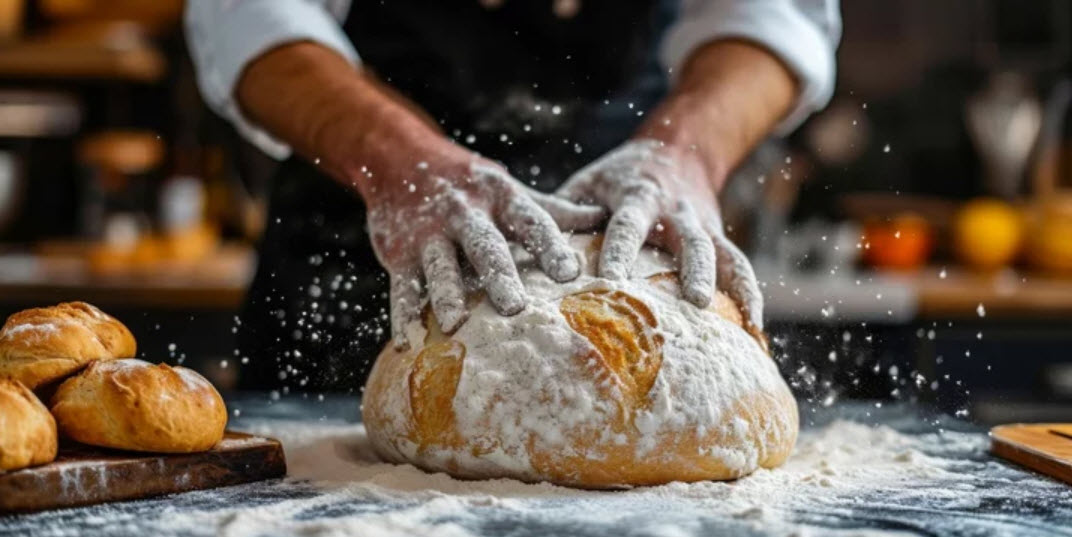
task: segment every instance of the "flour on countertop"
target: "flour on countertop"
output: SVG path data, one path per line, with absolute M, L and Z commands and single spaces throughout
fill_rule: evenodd
M 882 408 L 878 420 L 914 434 L 842 420 L 802 431 L 795 453 L 784 466 L 730 482 L 675 483 L 663 486 L 610 492 L 588 491 L 508 480 L 466 481 L 421 471 L 409 465 L 388 465 L 377 460 L 362 426 L 338 421 L 242 420 L 237 429 L 280 439 L 285 446 L 290 478 L 151 499 L 0 519 L 0 535 L 47 537 L 153 536 L 158 537 L 241 537 L 290 536 L 311 537 L 431 535 L 457 537 L 565 535 L 569 536 L 694 537 L 712 535 L 788 536 L 991 535 L 1065 535 L 1072 519 L 1072 493 L 1066 485 L 1003 463 L 985 454 L 986 434 L 937 429 L 947 421 L 926 422 Z M 837 411 L 836 415 L 864 417 L 864 412 Z
M 301 535 L 305 537 L 324 537 L 348 535 L 383 536 L 426 534 L 468 537 L 483 534 L 481 522 L 486 516 L 547 525 L 585 525 L 594 529 L 627 526 L 634 535 L 687 536 L 703 533 L 702 519 L 724 518 L 733 527 L 791 535 L 810 535 L 807 525 L 796 522 L 794 513 L 824 510 L 837 498 L 887 494 L 895 495 L 936 480 L 955 483 L 946 490 L 929 492 L 952 505 L 970 501 L 974 478 L 950 468 L 948 461 L 921 452 L 921 440 L 886 428 L 839 420 L 823 428 L 804 432 L 792 457 L 783 468 L 759 471 L 735 482 L 679 483 L 614 492 L 589 491 L 503 479 L 480 481 L 457 480 L 441 473 L 427 474 L 412 466 L 378 463 L 361 425 L 263 422 L 249 431 L 278 438 L 285 444 L 291 480 L 306 480 L 320 493 L 314 496 L 291 499 L 251 508 L 208 510 L 194 513 L 178 512 L 162 517 L 160 524 L 171 532 L 240 537 L 267 535 Z M 952 449 L 985 450 L 986 437 L 976 433 L 927 434 L 923 442 Z M 856 530 L 841 532 L 825 528 L 820 535 L 895 535 L 900 533 Z M 308 516 L 320 510 L 332 514 L 315 517 Z M 636 516 L 656 512 L 658 516 Z
M 453 404 L 456 428 L 460 436 L 482 442 L 479 455 L 474 455 L 467 444 L 459 448 L 420 449 L 408 439 L 410 394 L 409 378 L 389 379 L 394 385 L 378 404 L 388 415 L 388 423 L 371 440 L 392 461 L 417 461 L 431 469 L 461 468 L 468 475 L 508 475 L 535 480 L 542 478 L 532 467 L 528 454 L 537 450 L 572 456 L 569 435 L 574 430 L 610 430 L 619 410 L 620 397 L 608 397 L 605 391 L 617 389 L 611 378 L 597 376 L 576 357 L 596 351 L 588 339 L 574 331 L 559 310 L 561 298 L 590 290 L 623 291 L 645 303 L 659 323 L 652 331 L 663 340 L 661 367 L 643 408 L 635 408 L 634 423 L 644 438 L 637 444 L 637 458 L 645 457 L 655 450 L 659 436 L 701 433 L 708 427 L 732 422 L 723 438 L 741 438 L 710 447 L 708 453 L 740 476 L 755 470 L 765 455 L 766 445 L 750 438 L 782 440 L 795 432 L 795 412 L 776 412 L 762 420 L 729 419 L 735 403 L 754 397 L 789 395 L 775 364 L 750 334 L 712 312 L 699 309 L 643 280 L 649 275 L 675 271 L 670 257 L 651 249 L 643 250 L 633 268 L 632 280 L 614 281 L 594 276 L 592 259 L 587 259 L 582 276 L 569 283 L 557 283 L 536 268 L 532 257 L 517 248 L 514 253 L 529 299 L 528 307 L 510 318 L 497 314 L 486 300 L 474 307 L 453 338 L 466 346 L 466 355 Z M 597 254 L 589 234 L 571 237 L 572 247 L 593 257 Z M 425 329 L 419 321 L 406 327 L 408 341 L 424 341 Z

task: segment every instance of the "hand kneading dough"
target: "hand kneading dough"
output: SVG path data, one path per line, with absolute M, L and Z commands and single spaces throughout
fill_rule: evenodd
M 57 434 L 55 421 L 46 408 L 29 389 L 16 380 L 0 379 L 0 471 L 11 470 L 48 463 L 57 456 Z
M 93 363 L 80 374 L 63 382 L 54 395 L 51 410 L 63 435 L 79 442 L 92 445 L 126 450 L 171 453 L 199 452 L 210 449 L 222 439 L 227 420 L 226 408 L 218 392 L 204 377 L 189 369 L 162 364 L 153 365 L 135 358 Z
M 707 310 L 698 309 L 681 299 L 671 256 L 645 249 L 630 281 L 608 281 L 594 276 L 599 237 L 577 236 L 571 242 L 588 257 L 584 276 L 563 285 L 546 278 L 527 254 L 515 253 L 531 301 L 523 312 L 503 318 L 477 293 L 470 293 L 472 315 L 452 336 L 443 335 L 431 314 L 407 327 L 409 340 L 424 343 L 401 353 L 388 346 L 377 360 L 365 389 L 362 414 L 373 445 L 382 458 L 469 478 L 509 477 L 529 481 L 544 480 L 566 485 L 595 488 L 658 484 L 667 482 L 729 479 L 781 464 L 790 454 L 798 432 L 798 408 L 761 339 L 744 331 L 738 306 L 719 292 Z
M 33 390 L 76 373 L 92 361 L 132 357 L 136 351 L 135 341 L 131 333 L 122 323 L 89 304 L 81 302 L 69 302 L 50 307 L 29 309 L 10 316 L 0 331 L 0 377 L 9 377 L 20 381 Z

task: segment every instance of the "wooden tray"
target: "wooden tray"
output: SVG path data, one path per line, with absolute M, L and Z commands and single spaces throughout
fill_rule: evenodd
M 996 455 L 1057 479 L 1072 484 L 1072 424 L 1013 424 L 994 427 L 990 432 L 992 453 Z
M 50 464 L 0 474 L 0 513 L 28 512 L 142 498 L 186 491 L 212 488 L 280 477 L 286 475 L 286 464 L 282 446 L 277 440 L 228 431 L 223 441 L 211 451 L 178 455 L 137 453 L 102 449 L 79 445 L 62 446 L 56 460 Z

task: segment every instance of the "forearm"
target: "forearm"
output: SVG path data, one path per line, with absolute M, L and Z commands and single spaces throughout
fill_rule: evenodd
M 376 188 L 376 182 L 368 179 L 387 166 L 399 166 L 398 158 L 408 158 L 405 152 L 398 151 L 398 147 L 423 147 L 431 150 L 449 144 L 413 105 L 378 81 L 368 72 L 355 68 L 343 58 L 329 49 L 313 43 L 301 42 L 282 46 L 268 52 L 250 64 L 238 81 L 236 97 L 246 115 L 276 136 L 284 140 L 309 160 L 316 162 L 335 179 L 356 190 L 367 200 Z M 413 154 L 413 166 L 420 159 Z
M 762 47 L 744 41 L 722 40 L 707 44 L 691 54 L 671 93 L 640 130 L 636 136 L 659 139 L 669 144 L 698 152 L 716 191 L 720 189 L 725 177 L 773 128 L 788 112 L 797 94 L 797 81 L 780 61 Z

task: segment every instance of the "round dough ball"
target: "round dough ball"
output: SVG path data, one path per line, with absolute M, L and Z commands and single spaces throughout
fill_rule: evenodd
M 530 300 L 525 310 L 511 318 L 498 315 L 478 292 L 470 292 L 471 317 L 452 335 L 442 334 L 431 312 L 406 328 L 413 348 L 398 351 L 389 345 L 378 357 L 365 389 L 362 415 L 374 448 L 384 459 L 468 478 L 507 477 L 590 488 L 601 488 L 737 478 L 760 468 L 778 466 L 790 455 L 798 430 L 797 406 L 768 352 L 762 335 L 745 330 L 737 304 L 719 292 L 706 310 L 682 301 L 671 257 L 646 248 L 628 281 L 611 281 L 594 276 L 600 237 L 576 236 L 571 243 L 587 257 L 585 273 L 573 283 L 555 283 L 545 276 L 527 254 L 515 253 Z
M 92 361 L 132 357 L 136 351 L 136 343 L 131 333 L 122 323 L 93 306 L 83 302 L 71 302 L 49 307 L 25 310 L 10 316 L 0 331 L 0 377 L 8 377 L 18 380 L 33 390 L 60 380 L 76 373 Z
M 193 370 L 161 364 L 155 365 L 136 359 L 93 362 L 80 374 L 63 382 L 54 394 L 51 410 L 63 435 L 81 443 L 104 447 L 145 452 L 180 453 L 206 451 L 222 440 L 227 420 L 226 408 L 220 395 L 208 381 Z
M 57 452 L 57 433 L 55 421 L 47 409 L 28 388 L 18 381 L 7 379 L 0 379 L 0 470 L 13 470 L 48 463 L 55 459 Z

